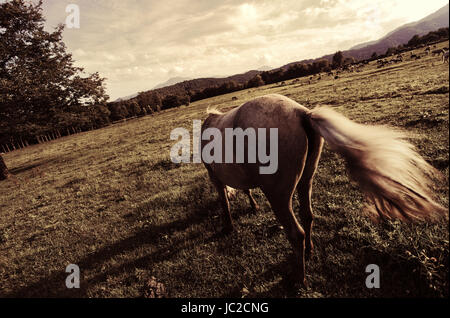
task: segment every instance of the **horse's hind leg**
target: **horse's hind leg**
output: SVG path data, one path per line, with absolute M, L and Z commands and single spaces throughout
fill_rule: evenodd
M 292 196 L 283 196 L 273 192 L 262 189 L 268 199 L 277 218 L 277 219 L 282 225 L 295 254 L 299 266 L 298 277 L 299 281 L 303 286 L 307 286 L 305 275 L 305 263 L 304 259 L 305 241 L 305 233 L 303 229 L 296 219 L 292 209 Z
M 213 174 L 208 168 L 208 171 L 210 178 L 217 190 L 219 195 L 219 198 L 221 202 L 223 213 L 224 228 L 224 232 L 227 233 L 231 232 L 234 228 L 231 216 L 229 200 L 228 199 L 227 189 L 225 185 L 220 182 Z
M 250 201 L 250 203 L 254 212 L 256 213 L 259 209 L 259 207 L 252 195 L 251 192 L 252 191 L 248 189 L 243 191 L 245 192 L 245 193 L 248 197 Z
M 313 178 L 317 168 L 323 144 L 323 138 L 311 130 L 308 133 L 308 152 L 304 170 L 300 180 L 297 186 L 298 197 L 300 205 L 300 218 L 305 230 L 306 237 L 305 238 L 305 258 L 309 259 L 312 252 L 313 246 L 311 235 L 313 220 L 314 217 L 312 211 L 311 199 Z

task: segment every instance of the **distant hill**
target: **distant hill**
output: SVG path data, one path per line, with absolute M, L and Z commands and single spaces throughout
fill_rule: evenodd
M 345 56 L 351 56 L 358 60 L 370 58 L 374 51 L 379 55 L 386 53 L 387 49 L 391 47 L 395 47 L 401 44 L 406 44 L 415 34 L 423 35 L 444 27 L 449 27 L 449 6 L 448 4 L 435 12 L 418 21 L 406 24 L 397 28 L 378 40 L 368 42 L 357 45 L 348 50 L 342 51 Z M 287 68 L 295 64 L 302 63 L 311 63 L 316 60 L 323 59 L 332 60 L 333 54 L 329 54 L 316 59 L 311 59 L 294 62 L 285 65 L 279 68 Z
M 167 86 L 174 85 L 181 82 L 186 81 L 191 79 L 192 78 L 184 77 L 173 77 L 175 78 L 170 78 L 170 79 L 163 83 L 161 83 L 157 85 L 152 89 L 155 89 L 162 88 Z
M 113 102 L 125 101 L 133 98 L 137 96 L 139 94 L 137 93 L 123 97 L 118 98 Z
M 201 90 L 205 88 L 214 86 L 218 86 L 227 82 L 234 81 L 240 84 L 244 83 L 251 79 L 256 75 L 261 73 L 263 71 L 252 70 L 245 73 L 235 75 L 221 78 L 202 78 L 184 81 L 173 85 L 150 90 L 156 92 L 161 94 L 159 95 L 165 95 L 169 94 L 176 95 L 182 95 L 189 91 Z
M 262 73 L 262 70 L 252 70 L 245 73 L 233 75 L 232 76 L 217 78 L 214 77 L 185 80 L 181 77 L 173 78 L 165 82 L 158 85 L 154 88 L 150 90 L 146 91 L 146 93 L 151 91 L 156 92 L 163 96 L 171 94 L 172 95 L 185 95 L 187 91 L 193 91 L 200 90 L 204 89 L 208 87 L 219 86 L 222 84 L 232 81 L 236 81 L 239 85 L 245 83 L 256 75 Z M 117 99 L 113 102 L 125 101 L 136 97 L 138 93 Z M 175 84 L 169 85 L 171 84 L 165 85 L 173 80 L 176 81 L 181 80 Z
M 406 44 L 415 34 L 422 35 L 440 28 L 449 26 L 449 4 L 424 18 L 418 21 L 406 24 L 397 28 L 378 40 L 358 45 L 353 47 L 350 50 L 344 51 L 357 59 L 361 59 L 368 58 L 374 51 L 378 54 L 384 54 L 389 47 L 395 47 L 402 44 Z
M 273 69 L 273 67 L 265 65 L 263 66 L 262 66 L 256 69 L 259 71 L 268 71 Z

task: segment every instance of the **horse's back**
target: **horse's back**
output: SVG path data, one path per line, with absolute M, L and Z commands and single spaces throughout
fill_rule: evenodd
M 258 128 L 270 127 L 283 128 L 276 124 L 285 124 L 289 122 L 297 122 L 303 114 L 308 112 L 308 109 L 294 101 L 282 95 L 276 94 L 271 94 L 258 97 L 245 103 L 237 108 L 235 114 L 234 125 L 240 127 L 239 124 L 246 125 L 250 127 L 260 127 Z
M 202 129 L 213 127 L 219 129 L 224 137 L 226 128 L 240 128 L 244 130 L 251 128 L 258 132 L 259 128 L 266 128 L 266 143 L 270 145 L 270 128 L 276 128 L 278 136 L 278 147 L 277 151 L 278 167 L 277 171 L 273 174 L 264 175 L 259 173 L 260 164 L 214 163 L 208 166 L 224 184 L 237 188 L 252 188 L 261 186 L 266 183 L 272 183 L 281 178 L 294 178 L 300 174 L 307 151 L 307 137 L 303 123 L 309 110 L 292 100 L 284 96 L 276 94 L 270 94 L 253 99 L 223 114 L 211 114 L 204 123 Z M 245 152 L 248 149 L 246 142 Z

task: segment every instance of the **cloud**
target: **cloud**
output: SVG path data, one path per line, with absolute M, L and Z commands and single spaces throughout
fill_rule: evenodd
M 317 57 L 364 42 L 379 38 L 400 25 L 424 17 L 446 4 L 443 0 L 416 1 L 400 0 L 380 3 L 370 0 L 287 0 L 283 1 L 255 0 L 242 1 L 238 0 L 183 0 L 175 1 L 139 0 L 46 0 L 44 4 L 44 14 L 47 19 L 47 28 L 51 29 L 59 23 L 64 23 L 67 14 L 64 10 L 69 3 L 77 4 L 80 9 L 80 28 L 64 30 L 64 40 L 79 66 L 84 67 L 87 72 L 98 72 L 107 79 L 107 90 L 112 99 L 149 89 L 173 76 L 180 76 L 193 78 L 220 75 L 230 75 L 267 65 L 275 67 L 297 60 Z

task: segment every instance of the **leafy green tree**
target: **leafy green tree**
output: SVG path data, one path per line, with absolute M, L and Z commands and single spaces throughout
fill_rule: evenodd
M 325 71 L 328 71 L 330 68 L 330 64 L 328 60 L 326 59 L 323 59 L 313 62 L 313 68 L 317 73 Z
M 417 34 L 415 35 L 408 41 L 407 46 L 410 47 L 414 47 L 420 44 L 420 36 Z
M 85 76 L 82 68 L 74 66 L 72 55 L 66 51 L 66 47 L 62 39 L 63 25 L 58 25 L 53 32 L 47 32 L 44 28 L 44 19 L 42 15 L 42 0 L 35 2 L 20 0 L 13 0 L 0 3 L 0 122 L 8 123 L 1 127 L 0 135 L 15 138 L 32 138 L 35 133 L 53 130 L 55 121 L 68 126 L 84 123 L 95 119 L 96 112 L 95 107 L 105 105 L 108 98 L 103 84 L 104 80 L 96 73 Z M 70 118 L 78 122 L 67 122 Z M 74 114 L 67 116 L 63 114 Z
M 333 56 L 332 61 L 333 68 L 337 68 L 342 67 L 344 59 L 343 53 L 341 51 L 337 51 Z
M 140 106 L 136 100 L 133 100 L 129 105 L 128 109 L 131 116 L 139 116 L 141 114 L 142 110 Z
M 253 87 L 257 87 L 265 85 L 265 84 L 260 74 L 258 74 L 247 82 L 247 87 L 249 88 Z
M 396 54 L 397 50 L 395 47 L 389 47 L 386 52 L 385 54 L 386 56 L 390 56 Z
M 353 63 L 355 63 L 355 59 L 352 57 L 346 57 L 343 62 L 343 65 L 349 65 Z
M 162 101 L 162 109 L 166 109 L 180 106 L 182 103 L 181 98 L 177 95 L 168 95 L 164 97 Z

